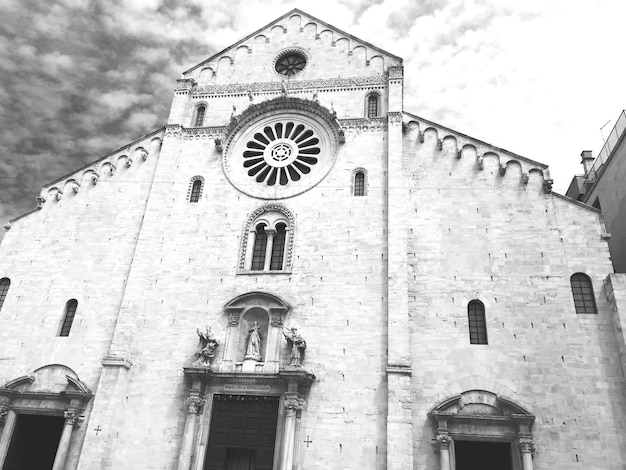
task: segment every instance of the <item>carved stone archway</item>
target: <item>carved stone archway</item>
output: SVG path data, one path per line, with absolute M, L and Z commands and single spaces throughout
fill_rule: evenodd
M 65 422 L 54 460 L 53 470 L 63 470 L 70 445 L 73 429 L 81 425 L 86 407 L 92 396 L 91 391 L 80 380 L 74 371 L 68 367 L 57 364 L 45 366 L 36 370 L 31 374 L 13 379 L 0 388 L 0 419 L 5 423 L 0 440 L 0 468 L 4 464 L 19 414 L 44 414 L 64 417 Z
M 485 441 L 511 443 L 513 470 L 533 470 L 533 464 L 532 455 L 534 451 L 533 437 L 531 431 L 535 416 L 519 405 L 507 399 L 485 390 L 469 390 L 442 402 L 438 405 L 428 414 L 435 427 L 434 450 L 440 454 L 440 470 L 455 470 L 454 451 L 454 440 L 464 440 Z

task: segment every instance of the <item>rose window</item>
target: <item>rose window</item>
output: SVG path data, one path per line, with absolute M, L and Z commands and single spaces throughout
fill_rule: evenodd
M 301 53 L 297 52 L 290 52 L 279 57 L 276 62 L 275 66 L 275 70 L 281 75 L 289 77 L 294 75 L 298 73 L 303 70 L 306 65 L 306 60 L 305 56 Z
M 277 184 L 284 186 L 292 182 L 298 181 L 305 175 L 309 174 L 318 162 L 316 155 L 320 154 L 320 141 L 313 130 L 302 124 L 286 121 L 267 126 L 257 132 L 247 141 L 243 155 L 243 166 L 247 171 L 248 176 L 252 178 L 258 183 L 273 186 Z

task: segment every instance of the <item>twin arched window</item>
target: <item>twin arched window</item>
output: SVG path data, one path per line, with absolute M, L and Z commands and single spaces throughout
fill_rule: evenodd
M 9 278 L 3 278 L 1 279 L 0 280 L 0 310 L 1 310 L 9 289 L 11 283 Z
M 574 302 L 576 314 L 583 314 L 587 313 L 596 315 L 597 311 L 591 279 L 586 274 L 580 273 L 576 273 L 571 276 L 570 281 Z
M 478 300 L 473 300 L 468 303 L 468 319 L 470 340 L 470 344 L 488 344 L 486 324 L 485 309 L 484 304 Z
M 204 121 L 206 112 L 206 105 L 202 104 L 198 106 L 197 106 L 193 122 L 194 123 L 193 127 L 201 127 L 204 125 Z
M 283 206 L 277 206 L 262 208 L 256 211 L 249 220 L 246 231 L 246 238 L 242 243 L 242 250 L 239 267 L 240 271 L 274 272 L 287 271 L 291 268 L 291 259 L 289 255 L 293 241 L 293 217 Z
M 60 329 L 59 336 L 64 337 L 69 336 L 69 335 L 73 322 L 76 312 L 78 303 L 76 299 L 70 299 L 66 304 L 63 320 L 62 324 Z

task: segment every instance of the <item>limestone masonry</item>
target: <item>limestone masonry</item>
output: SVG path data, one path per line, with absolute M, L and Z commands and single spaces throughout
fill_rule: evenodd
M 4 469 L 314 470 L 458 470 L 478 468 L 512 470 L 622 470 L 626 464 L 626 275 L 614 273 L 598 209 L 552 192 L 548 167 L 428 120 L 403 107 L 404 79 L 402 59 L 296 9 L 187 71 L 178 80 L 167 125 L 42 188 L 37 208 L 10 222 L 0 250 L 0 416 L 1 420 L 0 457 Z

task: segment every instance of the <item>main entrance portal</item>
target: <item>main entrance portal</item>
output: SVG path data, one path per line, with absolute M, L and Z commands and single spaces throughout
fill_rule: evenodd
M 3 470 L 48 470 L 52 468 L 56 454 L 64 424 L 64 417 L 50 416 L 19 414 L 16 419 L 16 426 L 13 434 Z
M 204 470 L 272 470 L 273 464 L 279 401 L 279 397 L 230 395 L 215 395 L 212 410 L 209 440 L 205 462 Z
M 469 441 L 454 441 L 456 461 L 456 470 L 512 470 L 511 447 L 511 443 Z

